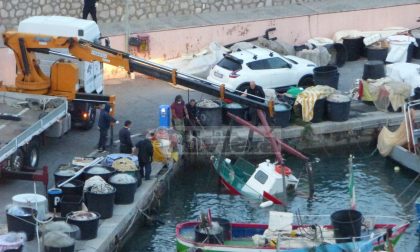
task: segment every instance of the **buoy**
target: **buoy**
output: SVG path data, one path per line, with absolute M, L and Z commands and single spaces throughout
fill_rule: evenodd
M 261 208 L 265 208 L 273 205 L 275 203 L 272 201 L 264 201 L 266 202 L 262 202 L 260 205 Z
M 400 171 L 400 167 L 399 166 L 395 166 L 394 169 L 395 172 L 399 172 Z

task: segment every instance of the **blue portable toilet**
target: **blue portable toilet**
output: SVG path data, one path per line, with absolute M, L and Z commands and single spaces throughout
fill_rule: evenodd
M 171 123 L 170 120 L 171 117 L 170 112 L 170 105 L 160 105 L 159 108 L 159 126 L 162 127 L 169 128 Z

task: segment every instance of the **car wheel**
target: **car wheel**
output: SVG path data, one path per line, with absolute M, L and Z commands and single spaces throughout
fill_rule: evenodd
M 237 92 L 235 93 L 239 95 L 243 94 L 241 92 L 245 92 L 246 88 L 247 90 L 249 86 L 249 82 L 245 83 L 243 83 L 239 85 L 236 89 L 237 91 L 241 91 L 239 92 Z
M 299 82 L 298 85 L 300 87 L 306 88 L 314 85 L 313 75 L 312 77 L 312 75 L 309 75 L 302 77 Z

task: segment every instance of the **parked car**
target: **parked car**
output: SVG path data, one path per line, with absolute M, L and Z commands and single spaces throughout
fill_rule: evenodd
M 278 90 L 284 90 L 288 87 L 297 85 L 303 87 L 313 85 L 313 68 L 316 67 L 316 63 L 294 56 L 282 56 L 275 52 L 265 48 L 254 47 L 249 49 L 236 51 L 225 55 L 223 59 L 218 62 L 211 70 L 207 80 L 220 84 L 225 84 L 226 89 L 234 90 L 238 90 L 242 91 L 246 89 L 250 81 L 254 80 L 256 83 L 264 88 L 272 88 Z

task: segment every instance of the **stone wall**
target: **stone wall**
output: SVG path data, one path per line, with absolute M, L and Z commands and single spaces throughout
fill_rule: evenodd
M 281 5 L 299 4 L 307 2 L 322 1 L 324 0 L 127 0 L 129 3 L 130 20 L 149 19 L 154 19 L 152 18 L 206 13 L 210 12 L 227 11 Z M 82 17 L 83 0 L 0 0 L 0 25 L 4 25 L 8 30 L 16 27 L 20 20 L 30 16 L 39 15 L 64 15 L 78 17 Z M 125 4 L 126 0 L 99 0 L 99 4 L 97 10 L 98 22 L 118 22 L 123 21 L 125 9 Z

